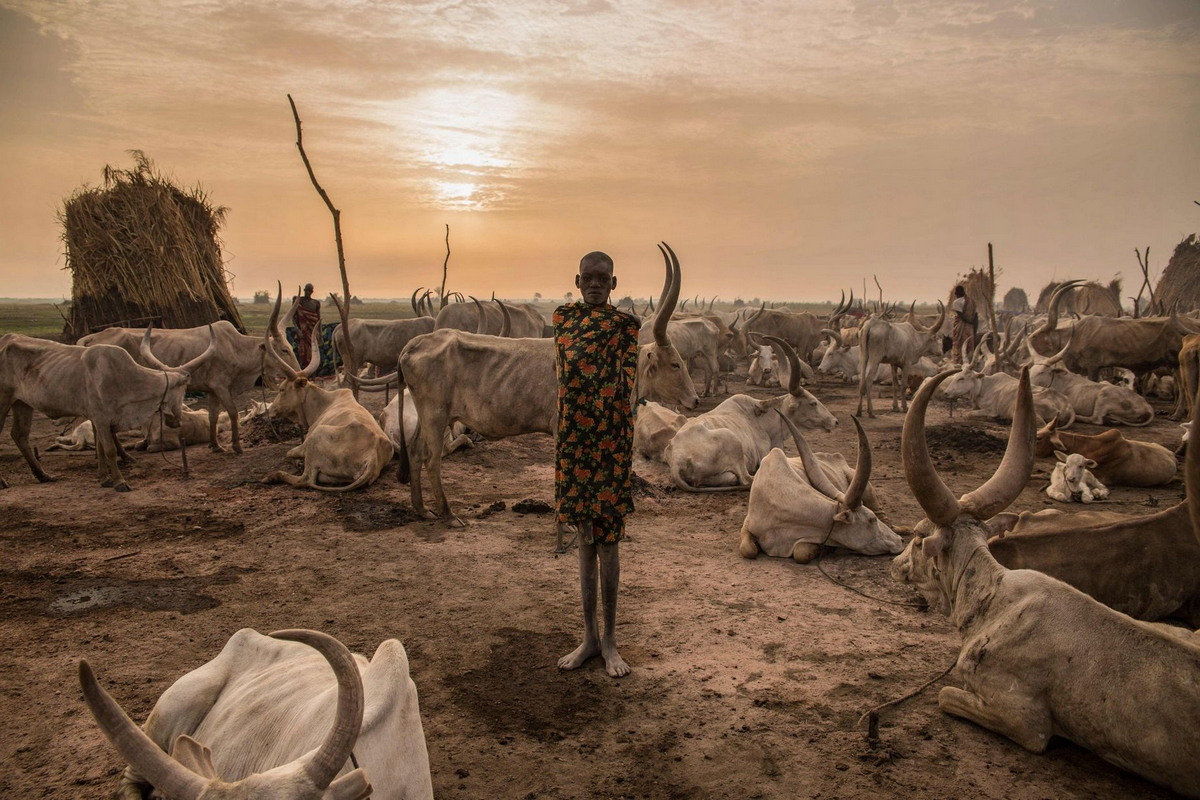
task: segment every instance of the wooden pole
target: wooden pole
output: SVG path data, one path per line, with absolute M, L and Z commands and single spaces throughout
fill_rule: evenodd
M 999 337 L 999 333 L 995 315 L 995 296 L 996 288 L 993 249 L 993 245 L 989 241 L 988 246 L 988 276 L 989 280 L 988 307 L 988 317 L 993 339 L 992 347 L 996 348 L 997 358 L 1000 359 Z
M 446 287 L 448 263 L 450 252 L 449 236 L 450 232 L 449 225 L 445 224 L 445 235 L 446 253 L 443 266 L 443 277 L 441 285 L 440 298 L 440 308 L 444 308 L 448 304 L 448 299 L 446 295 Z
M 332 215 L 339 268 L 345 302 L 337 305 L 344 333 L 343 339 L 344 350 L 341 350 L 344 371 L 349 371 L 353 374 L 357 374 L 358 363 L 349 334 L 349 309 L 351 296 L 348 282 L 340 224 L 340 211 L 333 204 L 329 196 L 318 182 L 313 169 L 302 144 L 302 124 L 295 104 L 289 92 L 287 96 L 294 118 L 297 137 L 296 144 L 312 184 Z M 358 385 L 350 381 L 350 388 L 355 398 L 358 397 Z

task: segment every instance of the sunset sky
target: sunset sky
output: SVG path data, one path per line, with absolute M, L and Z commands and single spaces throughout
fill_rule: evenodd
M 0 1 L 0 296 L 70 297 L 56 213 L 74 189 L 100 183 L 103 166 L 131 167 L 127 150 L 140 149 L 183 185 L 199 184 L 230 212 L 223 237 L 235 295 L 311 280 L 321 295 L 340 286 L 330 216 L 303 171 L 286 94 L 293 94 L 304 123 L 304 142 L 319 179 L 340 209 L 352 291 L 362 297 L 396 297 L 440 281 L 445 224 L 451 226 L 450 288 L 477 295 L 558 297 L 568 290 L 580 255 L 599 248 L 615 257 L 620 294 L 656 295 L 663 277 L 656 241 L 672 244 L 683 263 L 684 295 L 825 300 L 878 275 L 890 299 L 935 299 L 967 268 L 986 264 L 987 242 L 994 242 L 1001 292 L 1016 284 L 1033 295 L 1050 278 L 1124 276 L 1128 295 L 1141 282 L 1133 250 L 1150 246 L 1152 269 L 1160 272 L 1178 241 L 1200 225 L 1200 3 L 1195 0 L 788 0 L 737 3 L 612 0 L 436 2 Z

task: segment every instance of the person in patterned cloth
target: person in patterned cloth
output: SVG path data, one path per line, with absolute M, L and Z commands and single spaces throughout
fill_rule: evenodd
M 558 525 L 571 524 L 578 529 L 580 582 L 584 625 L 584 642 L 557 662 L 560 670 L 576 669 L 592 657 L 601 655 L 609 676 L 622 677 L 631 671 L 616 649 L 615 633 L 619 574 L 619 545 L 624 533 L 624 518 L 633 511 L 631 476 L 633 429 L 632 403 L 637 367 L 639 320 L 609 305 L 610 296 L 617 283 L 611 258 L 600 251 L 583 256 L 574 284 L 581 290 L 582 301 L 558 307 L 553 314 L 558 388 L 558 426 L 556 436 L 556 500 Z M 598 636 L 596 613 L 597 570 L 603 607 L 604 635 Z

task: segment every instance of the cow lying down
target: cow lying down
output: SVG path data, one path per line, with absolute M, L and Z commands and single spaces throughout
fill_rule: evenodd
M 56 437 L 55 442 L 46 447 L 47 451 L 59 450 L 70 451 L 94 450 L 96 446 L 95 434 L 91 420 L 85 420 L 63 435 Z
M 399 392 L 375 418 L 392 444 L 395 452 L 398 456 L 406 443 L 409 448 L 413 447 L 417 435 L 418 421 L 417 410 L 409 389 L 403 391 L 404 407 L 404 422 L 403 443 L 401 439 L 400 423 Z M 447 456 L 461 448 L 473 447 L 473 442 L 462 423 L 455 422 L 452 426 L 447 428 L 444 437 L 443 456 Z M 369 390 L 364 386 L 361 390 Z
M 87 703 L 98 725 L 128 763 L 121 777 L 118 795 L 122 800 L 140 800 L 149 788 L 174 800 L 240 800 L 247 797 L 268 800 L 391 800 L 432 798 L 431 777 L 415 688 L 403 644 L 392 638 L 381 643 L 370 660 L 351 653 L 333 637 L 311 630 L 280 631 L 266 637 L 248 628 L 234 634 L 214 659 L 180 678 L 161 695 L 141 729 L 99 685 L 86 661 L 80 661 L 80 680 Z
M 1096 462 L 1079 454 L 1067 454 L 1060 451 L 1054 451 L 1058 461 L 1051 473 L 1050 483 L 1044 490 L 1049 497 L 1060 502 L 1072 502 L 1089 503 L 1109 497 L 1109 491 L 1089 470 L 1096 467 Z
M 1005 508 L 1026 486 L 1034 461 L 1032 401 L 1027 370 L 1022 374 L 1017 411 L 1002 465 L 984 485 L 956 499 L 938 475 L 926 447 L 924 417 L 930 397 L 947 372 L 928 381 L 914 399 L 901 435 L 903 462 L 908 485 L 928 517 L 916 525 L 914 537 L 890 568 L 893 578 L 913 584 L 934 606 L 949 616 L 963 637 L 954 675 L 961 687 L 945 686 L 937 695 L 940 709 L 1000 733 L 1034 753 L 1044 752 L 1052 736 L 1061 736 L 1146 779 L 1192 797 L 1200 797 L 1200 689 L 1200 644 L 1112 610 L 1067 584 L 1034 570 L 1010 570 L 998 562 L 987 549 L 988 527 L 982 522 Z M 1200 473 L 1200 458 L 1188 467 Z
M 665 462 L 665 451 L 667 446 L 688 418 L 654 401 L 648 401 L 635 407 L 634 442 L 634 451 L 648 459 Z
M 841 455 L 814 454 L 795 424 L 784 417 L 800 454 L 800 458 L 789 458 L 777 447 L 764 458 L 751 486 L 748 511 L 740 532 L 739 553 L 746 558 L 755 558 L 760 550 L 772 557 L 791 557 L 799 563 L 807 563 L 817 556 L 823 546 L 845 548 L 868 555 L 900 552 L 903 544 L 899 536 L 878 519 L 873 509 L 878 508 L 869 480 L 872 462 L 869 443 L 857 419 L 852 417 L 858 432 L 858 463 L 852 472 Z

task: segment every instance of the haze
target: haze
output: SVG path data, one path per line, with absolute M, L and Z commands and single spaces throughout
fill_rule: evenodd
M 961 1 L 818 0 L 745 4 L 608 0 L 266 4 L 205 0 L 181 4 L 0 1 L 0 296 L 70 297 L 55 211 L 78 186 L 100 183 L 103 165 L 132 166 L 127 150 L 140 149 L 183 185 L 201 184 L 215 203 L 231 208 L 223 239 L 236 294 L 312 281 L 320 294 L 340 287 L 330 215 L 310 184 L 297 152 L 287 92 L 294 96 L 304 123 L 304 143 L 321 183 L 340 209 L 352 290 L 361 297 L 396 297 L 440 281 L 445 224 L 451 226 L 450 288 L 478 295 L 559 297 L 569 289 L 580 255 L 599 248 L 614 256 L 621 294 L 656 295 L 663 277 L 656 241 L 670 242 L 684 265 L 684 295 L 825 300 L 878 274 L 889 299 L 942 298 L 956 276 L 986 261 L 986 244 L 995 243 L 1000 292 L 1016 284 L 1032 295 L 1051 277 L 1125 278 L 1127 295 L 1141 282 L 1133 250 L 1150 246 L 1152 270 L 1160 272 L 1180 238 L 1200 228 L 1200 5 L 1192 0 Z

